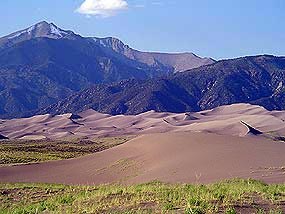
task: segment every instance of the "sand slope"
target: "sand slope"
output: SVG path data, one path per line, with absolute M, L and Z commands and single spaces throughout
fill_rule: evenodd
M 106 135 L 118 135 L 137 134 L 156 133 L 186 131 L 203 132 L 240 136 L 244 136 L 248 134 L 249 130 L 241 121 L 242 121 L 265 133 L 272 132 L 278 135 L 285 134 L 285 111 L 268 111 L 262 107 L 248 104 L 232 104 L 234 105 L 223 106 L 210 110 L 194 113 L 184 113 L 180 114 L 168 113 L 159 113 L 152 111 L 136 115 L 125 115 L 113 116 L 99 113 L 93 110 L 88 110 L 77 115 L 68 114 L 55 116 L 47 115 L 40 115 L 29 118 L 8 120 L 4 120 L 0 122 L 0 134 L 12 138 L 38 139 L 47 138 L 57 138 L 71 136 L 83 136 Z
M 75 159 L 27 165 L 8 167 L 0 167 L 0 182 L 41 182 L 75 184 L 94 184 L 115 182 L 128 183 L 138 183 L 159 180 L 167 182 L 201 182 L 206 183 L 234 177 L 259 179 L 269 183 L 272 182 L 285 182 L 285 144 L 274 142 L 264 138 L 253 136 L 248 137 L 226 136 L 207 133 L 200 133 L 178 132 L 176 133 L 152 134 L 141 136 L 117 147 L 87 156 Z

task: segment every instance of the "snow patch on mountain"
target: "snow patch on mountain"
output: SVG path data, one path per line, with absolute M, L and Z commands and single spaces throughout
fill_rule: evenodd
M 50 30 L 51 34 L 58 35 L 56 36 L 63 37 L 64 35 L 68 35 L 66 34 L 68 33 L 60 29 L 52 24 L 50 24 Z
M 27 29 L 14 34 L 15 35 L 11 35 L 9 38 L 8 36 L 8 39 L 12 39 L 20 36 L 25 33 L 31 34 L 35 28 L 35 26 L 32 26 Z
M 95 38 L 94 36 L 93 41 L 96 41 L 94 42 L 98 43 L 104 47 L 107 47 L 108 46 L 104 41 L 103 39 Z
M 41 22 L 26 29 L 15 33 L 8 36 L 7 37 L 8 40 L 15 39 L 18 37 L 28 35 L 26 36 L 43 37 L 56 36 L 57 38 L 61 38 L 69 34 L 70 33 L 59 28 L 55 25 L 53 23 Z

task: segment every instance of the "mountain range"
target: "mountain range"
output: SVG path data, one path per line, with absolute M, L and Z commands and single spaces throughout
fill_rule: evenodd
M 161 53 L 141 52 L 131 48 L 116 38 L 110 38 L 83 37 L 68 30 L 64 30 L 51 23 L 41 22 L 26 29 L 16 32 L 4 37 L 0 38 L 0 117 L 7 118 L 23 116 L 27 112 L 33 112 L 37 109 L 41 109 L 69 96 L 76 92 L 86 89 L 96 84 L 108 84 L 128 79 L 145 80 L 165 76 L 206 65 L 214 63 L 215 60 L 208 58 L 201 58 L 192 53 L 171 54 L 165 53 Z
M 138 114 L 146 111 L 153 110 L 160 112 L 173 112 L 178 113 L 183 112 L 204 110 L 214 108 L 218 106 L 236 103 L 246 103 L 257 104 L 265 107 L 270 110 L 280 110 L 285 108 L 285 57 L 278 57 L 267 55 L 260 55 L 220 61 L 213 64 L 186 71 L 182 73 L 177 73 L 164 78 L 145 80 L 126 80 L 110 84 L 100 84 L 75 94 L 48 107 L 37 112 L 37 114 L 43 114 L 47 113 L 56 114 L 60 114 L 70 112 L 75 113 L 90 109 L 94 109 L 100 112 L 106 113 L 114 115 L 121 114 Z
M 77 113 L 88 109 L 92 109 L 113 115 L 124 114 L 137 114 L 152 110 L 160 112 L 173 112 L 177 113 L 210 109 L 223 105 L 238 103 L 249 103 L 263 106 L 269 110 L 278 110 L 285 109 L 285 57 L 278 57 L 270 55 L 249 56 L 233 59 L 216 61 L 210 58 L 201 58 L 192 53 L 180 53 L 175 54 L 165 53 L 142 52 L 131 48 L 118 39 L 110 37 L 105 38 L 83 37 L 71 31 L 62 29 L 51 23 L 41 22 L 26 29 L 11 34 L 0 39 L 0 118 L 9 118 L 31 116 L 37 114 L 52 114 Z

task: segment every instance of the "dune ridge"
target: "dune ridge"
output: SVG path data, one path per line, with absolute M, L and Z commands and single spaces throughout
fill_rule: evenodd
M 146 112 L 138 115 L 121 115 L 113 116 L 97 112 L 91 109 L 80 113 L 76 115 L 72 114 L 56 115 L 57 116 L 47 115 L 39 115 L 28 118 L 6 120 L 2 120 L 0 124 L 0 134 L 9 138 L 39 139 L 48 138 L 56 139 L 57 138 L 75 136 L 83 137 L 98 136 L 111 136 L 133 134 L 142 134 L 186 131 L 199 132 L 206 132 L 229 135 L 242 136 L 252 133 L 252 129 L 256 129 L 263 133 L 274 133 L 278 135 L 285 135 L 285 111 L 269 111 L 262 107 L 248 104 L 233 104 L 231 105 L 223 106 L 210 110 L 192 113 L 191 112 L 183 113 L 168 113 L 166 112 L 160 113 L 153 111 Z

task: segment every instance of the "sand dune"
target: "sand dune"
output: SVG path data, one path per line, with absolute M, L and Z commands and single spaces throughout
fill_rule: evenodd
M 249 137 L 227 136 L 205 133 L 176 132 L 178 133 L 149 134 L 141 136 L 124 144 L 105 151 L 80 158 L 60 161 L 54 161 L 45 163 L 7 167 L 0 167 L 0 182 L 40 182 L 74 184 L 94 184 L 120 182 L 121 183 L 138 183 L 159 180 L 166 182 L 199 182 L 206 183 L 231 178 L 252 178 L 262 180 L 269 183 L 274 182 L 285 182 L 285 171 L 284 167 L 285 159 L 285 144 L 281 143 L 273 142 L 268 139 L 254 136 Z
M 159 113 L 151 111 L 137 115 L 121 115 L 115 116 L 99 113 L 93 110 L 88 110 L 77 115 L 67 114 L 54 116 L 48 115 L 41 115 L 28 118 L 8 120 L 1 121 L 0 126 L 0 134 L 10 138 L 23 138 L 27 139 L 44 138 L 56 138 L 72 136 L 112 135 L 141 134 L 185 131 L 206 132 L 238 136 L 245 136 L 249 133 L 249 129 L 241 121 L 264 133 L 273 132 L 278 135 L 285 135 L 285 111 L 268 111 L 262 107 L 248 104 L 232 104 L 234 105 L 223 106 L 210 110 L 193 113 L 189 112 L 180 114 L 170 113 Z
M 114 135 L 121 135 L 134 134 L 140 136 L 124 144 L 108 150 L 80 158 L 36 164 L 6 167 L 0 167 L 0 182 L 39 182 L 77 184 L 94 184 L 118 182 L 123 183 L 138 183 L 159 180 L 167 182 L 201 182 L 206 183 L 234 177 L 259 179 L 268 182 L 285 182 L 285 143 L 273 141 L 273 136 L 285 135 L 285 112 L 279 111 L 268 111 L 262 107 L 245 104 L 235 104 L 195 113 L 189 112 L 184 114 L 148 112 L 138 115 L 123 115 L 113 116 L 99 113 L 93 110 L 88 110 L 77 115 L 67 114 L 55 116 L 47 115 L 41 115 L 28 118 L 0 121 L 0 133 L 10 138 L 38 139 L 47 138 L 57 138 L 75 136 Z

